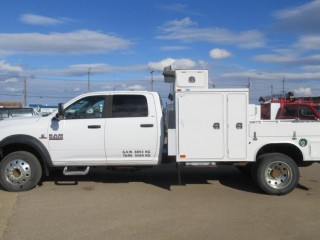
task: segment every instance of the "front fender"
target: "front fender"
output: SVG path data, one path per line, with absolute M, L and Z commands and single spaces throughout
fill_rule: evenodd
M 46 147 L 37 139 L 28 135 L 19 134 L 15 135 L 9 136 L 0 141 L 0 152 L 1 156 L 7 149 L 11 149 L 16 151 L 21 150 L 31 149 L 32 153 L 36 154 L 39 159 L 40 162 L 44 168 L 46 175 L 49 175 L 49 168 L 53 166 L 51 158 L 49 153 Z

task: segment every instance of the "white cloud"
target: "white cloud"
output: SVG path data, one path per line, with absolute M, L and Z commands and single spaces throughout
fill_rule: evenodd
M 3 84 L 14 83 L 18 82 L 18 79 L 16 78 L 7 78 L 9 79 L 1 80 L 0 79 L 0 84 Z
M 165 46 L 161 47 L 161 50 L 164 51 L 177 51 L 190 49 L 190 47 L 184 46 Z
M 145 87 L 141 85 L 139 85 L 135 84 L 137 85 L 128 86 L 127 88 L 130 90 L 134 91 L 145 90 Z
M 320 65 L 320 54 L 306 55 L 307 56 L 300 55 L 296 53 L 288 53 L 286 54 L 270 54 L 258 55 L 254 57 L 254 59 L 261 62 L 276 63 L 284 64 L 294 66 L 298 66 L 302 67 L 316 65 L 314 66 Z
M 307 35 L 300 37 L 298 41 L 294 45 L 295 48 L 303 50 L 320 50 L 320 35 Z
M 224 49 L 216 48 L 214 49 L 212 49 L 209 54 L 211 55 L 209 56 L 213 59 L 222 59 L 227 58 L 231 56 L 231 53 L 228 51 Z
M 66 33 L 59 33 L 55 32 L 47 34 L 37 33 L 24 33 L 6 34 L 4 33 L 0 34 L 0 54 L 52 54 L 71 54 L 75 55 L 99 53 L 108 53 L 112 51 L 124 50 L 134 43 L 133 42 L 116 36 L 95 31 L 85 30 L 80 30 Z
M 214 27 L 208 28 L 201 28 L 197 27 L 197 23 L 194 22 L 188 18 L 183 19 L 170 21 L 164 24 L 160 29 L 164 33 L 156 37 L 157 39 L 166 40 L 179 40 L 185 42 L 190 42 L 203 41 L 211 43 L 234 44 L 240 47 L 245 48 L 256 48 L 261 47 L 265 45 L 265 40 L 263 35 L 261 31 L 256 30 L 252 30 L 240 32 L 233 32 L 227 29 Z
M 204 16 L 201 13 L 197 12 L 194 10 L 193 9 L 191 10 L 187 7 L 189 6 L 185 4 L 175 3 L 171 3 L 173 4 L 164 5 L 160 6 L 160 9 L 164 10 L 166 12 L 170 11 L 174 12 L 183 13 L 185 15 Z
M 294 32 L 313 33 L 318 33 L 320 29 L 320 24 L 319 26 L 320 18 L 320 0 L 314 0 L 302 5 L 295 7 L 275 11 L 273 15 L 278 21 L 274 26 L 282 31 L 284 30 Z
M 305 87 L 301 87 L 299 88 L 294 90 L 294 93 L 299 95 L 310 96 L 312 95 L 312 89 L 310 87 L 304 88 Z
M 258 55 L 254 56 L 253 59 L 260 62 L 286 65 L 286 67 L 291 66 L 300 67 L 304 68 L 308 66 L 320 66 L 320 55 L 318 52 L 320 49 L 320 35 L 308 35 L 304 35 L 300 36 L 296 42 L 291 44 L 288 44 L 286 48 L 278 49 L 273 49 L 271 53 Z
M 207 62 L 203 60 L 199 60 L 198 63 L 202 70 L 203 69 L 207 69 L 208 67 L 208 62 Z
M 188 59 L 180 59 L 166 58 L 168 59 L 164 59 L 158 62 L 150 62 L 148 65 L 151 70 L 162 71 L 163 71 L 164 67 L 170 66 L 171 65 L 173 69 L 190 69 L 195 67 L 196 65 L 197 67 L 197 63 L 192 60 Z
M 81 88 L 80 87 L 77 87 L 73 88 L 73 91 L 76 92 L 80 92 L 81 90 Z
M 5 90 L 9 92 L 20 92 L 23 90 L 20 88 L 6 87 Z
M 269 80 L 267 81 L 276 80 L 282 80 L 284 77 L 286 80 L 286 82 L 291 81 L 313 80 L 317 80 L 320 79 L 320 72 L 302 72 L 298 73 L 288 72 L 270 72 L 254 70 L 245 70 L 243 71 L 228 73 L 221 74 L 220 78 L 229 79 L 247 79 L 249 78 L 253 80 Z
M 316 66 L 305 66 L 301 67 L 306 71 L 311 72 L 320 72 L 320 65 Z
M 164 32 L 170 32 L 168 33 L 175 31 L 182 30 L 189 27 L 197 26 L 197 23 L 192 21 L 190 18 L 183 18 L 185 19 L 177 20 L 172 20 L 167 22 L 162 26 L 159 28 Z
M 88 64 L 77 64 L 71 65 L 63 69 L 41 69 L 30 71 L 29 72 L 35 75 L 51 75 L 74 76 L 81 76 L 88 75 L 89 67 L 91 75 L 104 74 L 109 73 L 116 74 L 119 72 L 140 72 L 144 71 L 147 72 L 148 68 L 147 64 L 128 66 L 114 66 L 103 63 L 92 63 Z
M 23 14 L 20 19 L 22 22 L 27 24 L 34 25 L 49 26 L 53 26 L 63 24 L 66 22 L 60 19 L 51 18 L 39 15 L 31 14 Z
M 300 6 L 292 8 L 288 8 L 283 10 L 279 10 L 274 12 L 274 16 L 278 19 L 286 19 L 290 18 L 301 17 L 308 13 L 315 11 L 318 11 L 320 8 L 320 1 L 318 0 L 314 0 L 310 2 Z
M 261 54 L 263 55 L 258 55 L 253 58 L 256 60 L 262 62 L 279 63 L 289 63 L 294 62 L 297 58 L 297 56 L 288 55 L 274 54 Z
M 23 70 L 24 69 L 20 66 L 14 66 L 7 63 L 7 62 L 3 60 L 1 61 L 0 62 L 0 71 L 13 72 L 22 72 Z

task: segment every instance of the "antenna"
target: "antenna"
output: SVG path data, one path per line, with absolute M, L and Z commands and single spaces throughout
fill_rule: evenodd
M 250 90 L 251 86 L 251 80 L 252 79 L 248 78 L 248 87 Z
M 152 70 L 150 71 L 151 77 L 151 91 L 155 90 L 154 89 L 154 80 L 153 75 L 154 71 Z
M 283 98 L 285 94 L 285 89 L 284 91 L 285 87 L 285 77 L 283 77 L 283 82 L 282 80 L 283 84 L 283 88 L 282 92 Z
M 89 67 L 88 70 L 88 92 L 90 92 L 90 77 L 91 71 L 91 67 Z
M 27 77 L 24 77 L 24 106 L 27 106 Z

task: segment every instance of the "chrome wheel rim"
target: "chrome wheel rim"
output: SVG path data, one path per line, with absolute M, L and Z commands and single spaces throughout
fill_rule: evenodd
M 31 168 L 29 164 L 25 161 L 23 160 L 17 159 L 9 162 L 6 167 L 6 180 L 15 185 L 23 185 L 28 182 L 31 176 Z
M 274 162 L 268 165 L 265 171 L 265 179 L 267 184 L 271 187 L 275 189 L 281 189 L 286 187 L 291 183 L 292 179 L 292 171 L 289 165 L 283 162 L 277 161 L 279 162 Z

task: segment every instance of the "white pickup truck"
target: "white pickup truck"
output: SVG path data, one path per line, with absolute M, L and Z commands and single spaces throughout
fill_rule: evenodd
M 299 167 L 306 166 L 320 160 L 320 121 L 275 120 L 259 120 L 259 108 L 248 103 L 248 89 L 208 89 L 208 70 L 179 70 L 173 71 L 167 67 L 163 73 L 165 82 L 172 84 L 173 91 L 170 95 L 172 103 L 165 112 L 162 107 L 158 92 L 123 91 L 87 93 L 75 98 L 64 105 L 60 104 L 58 112 L 44 117 L 37 116 L 21 119 L 0 120 L 0 185 L 7 191 L 24 191 L 35 187 L 43 176 L 49 175 L 51 170 L 62 169 L 65 175 L 83 175 L 88 173 L 91 167 L 133 167 L 156 166 L 164 163 L 162 156 L 164 152 L 173 158 L 179 173 L 181 166 L 205 166 L 234 165 L 248 169 L 255 183 L 266 193 L 276 195 L 287 194 L 295 188 L 299 179 Z

